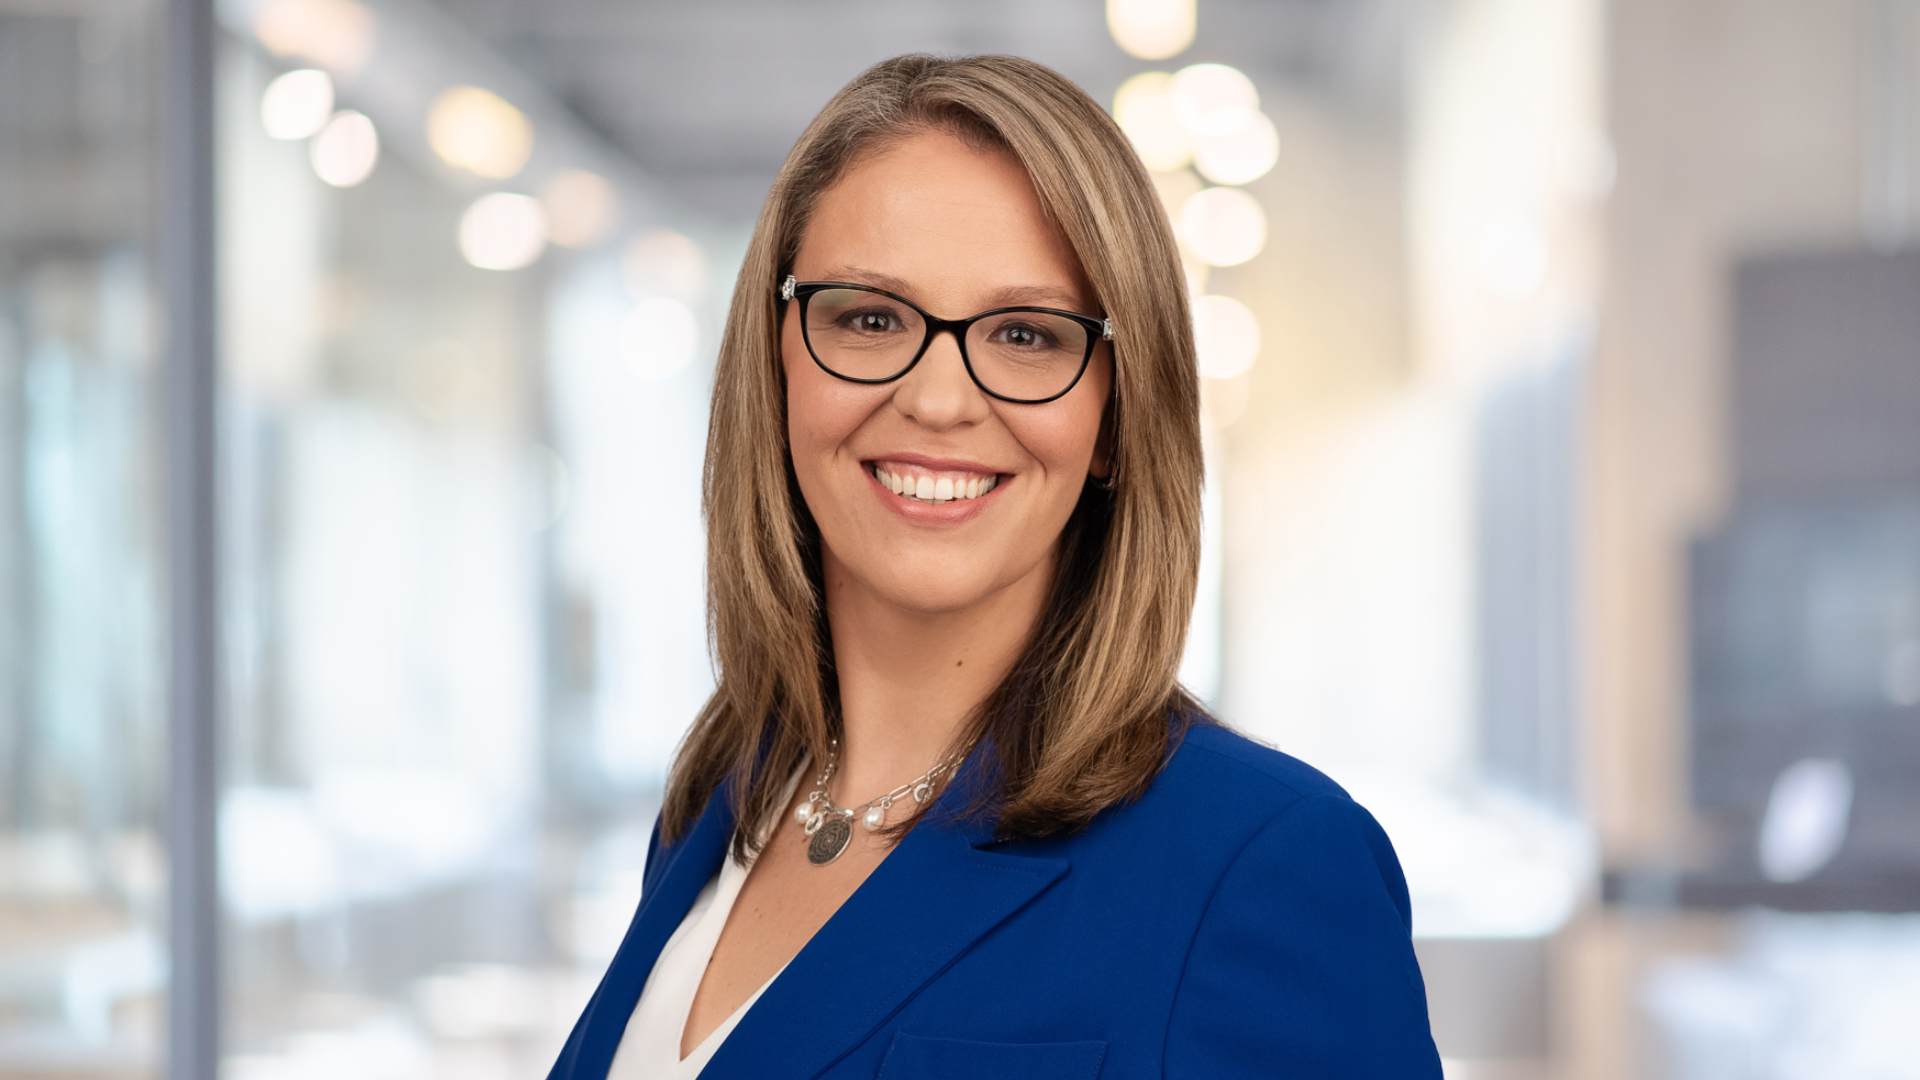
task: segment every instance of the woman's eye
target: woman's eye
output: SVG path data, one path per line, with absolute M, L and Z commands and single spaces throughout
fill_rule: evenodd
M 1052 336 L 1040 329 L 1029 325 L 1013 324 L 1002 328 L 998 336 L 1003 344 L 1022 349 L 1044 348 L 1053 344 Z
M 850 313 L 847 319 L 848 325 L 854 330 L 867 333 L 883 333 L 896 329 L 899 321 L 891 312 L 873 310 Z

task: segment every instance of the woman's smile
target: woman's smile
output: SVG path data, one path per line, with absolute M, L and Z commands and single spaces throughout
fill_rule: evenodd
M 976 463 L 901 454 L 861 462 L 872 483 L 876 495 L 889 510 L 916 524 L 955 524 L 976 518 L 994 501 L 991 497 L 1013 479 L 1012 473 L 1003 473 Z

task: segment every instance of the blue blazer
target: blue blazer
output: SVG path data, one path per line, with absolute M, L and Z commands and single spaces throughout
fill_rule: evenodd
M 987 826 L 929 812 L 793 959 L 715 1053 L 701 1077 L 747 1080 L 989 1080 L 1285 1077 L 1438 1080 L 1442 1070 L 1429 1030 L 1423 983 L 1411 944 L 1408 890 L 1388 839 L 1368 813 L 1316 769 L 1219 726 L 1192 727 L 1142 798 L 1106 811 L 1081 833 L 1042 840 L 995 842 Z M 623 943 L 550 1073 L 551 1080 L 604 1080 L 655 958 L 724 857 L 734 822 L 723 789 L 678 843 L 649 852 L 640 906 Z M 946 795 L 962 793 L 969 770 L 963 765 Z

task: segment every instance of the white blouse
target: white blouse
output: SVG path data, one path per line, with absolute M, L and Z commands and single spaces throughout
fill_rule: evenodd
M 628 1023 L 608 1075 L 608 1080 L 694 1080 L 781 970 L 773 975 L 683 1059 L 680 1055 L 682 1035 L 702 978 L 748 872 L 730 856 L 724 857 L 719 871 L 705 886 L 659 954 Z M 786 807 L 806 768 L 804 764 L 789 782 L 778 806 Z

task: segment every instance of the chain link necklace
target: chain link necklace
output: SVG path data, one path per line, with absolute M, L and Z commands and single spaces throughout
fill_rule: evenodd
M 858 816 L 869 831 L 877 831 L 885 827 L 888 810 L 899 800 L 910 795 L 917 806 L 933 798 L 939 778 L 952 770 L 972 748 L 972 743 L 941 760 L 920 777 L 854 807 L 841 807 L 833 803 L 828 793 L 828 785 L 838 768 L 838 739 L 830 739 L 826 763 L 805 803 L 795 809 L 795 818 L 808 838 L 807 858 L 812 865 L 821 866 L 831 863 L 850 846 L 853 819 Z

